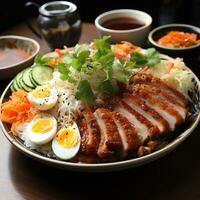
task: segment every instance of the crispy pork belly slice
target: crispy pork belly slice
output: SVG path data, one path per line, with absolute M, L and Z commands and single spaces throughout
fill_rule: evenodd
M 170 107 L 166 104 L 163 103 L 159 101 L 154 97 L 150 95 L 143 89 L 139 88 L 136 85 L 133 89 L 133 94 L 136 95 L 142 99 L 147 105 L 155 110 L 164 118 L 168 121 L 170 129 L 171 130 L 173 131 L 180 123 L 181 125 L 182 119 L 178 112 L 171 107 Z
M 82 124 L 81 124 L 83 127 L 81 131 L 83 136 L 82 143 L 82 151 L 83 153 L 88 155 L 95 154 L 97 153 L 98 145 L 99 147 L 100 137 L 100 133 L 98 125 L 96 119 L 93 114 L 91 110 L 89 109 L 87 109 L 82 112 L 84 118 Z
M 142 115 L 144 116 L 156 126 L 158 127 L 161 133 L 165 133 L 169 131 L 169 125 L 167 121 L 154 109 L 150 107 L 143 101 L 133 94 L 126 93 L 122 96 L 124 97 L 123 100 L 131 107 L 136 110 Z
M 138 148 L 140 144 L 140 142 L 138 136 L 137 136 L 135 128 L 133 126 L 128 120 L 125 116 L 120 113 L 113 111 L 112 113 L 112 117 L 114 121 L 118 128 L 118 131 L 122 141 L 123 146 L 123 150 L 126 156 L 129 152 L 132 152 Z
M 161 90 L 166 92 L 169 95 L 173 97 L 183 106 L 187 105 L 188 101 L 186 97 L 180 92 L 177 90 L 169 86 L 160 79 L 150 74 L 140 73 L 137 74 L 131 77 L 130 82 L 130 84 L 146 84 L 154 86 L 161 89 Z
M 185 120 L 187 116 L 188 112 L 187 108 L 186 107 L 181 105 L 175 98 L 169 95 L 165 92 L 164 92 L 158 88 L 153 86 L 143 84 L 139 84 L 138 87 L 145 89 L 145 91 L 149 93 L 149 94 L 154 96 L 156 98 L 164 103 L 169 104 L 169 106 L 173 107 L 181 116 L 183 120 Z
M 135 127 L 136 131 L 141 143 L 143 143 L 151 138 L 152 138 L 156 137 L 159 133 L 159 131 L 158 127 L 154 125 L 142 115 L 132 108 L 127 104 L 123 101 L 119 99 L 115 99 L 116 106 L 115 106 L 114 110 L 124 115 L 129 121 Z
M 100 140 L 99 147 L 97 153 L 100 158 L 105 158 L 111 156 L 121 150 L 122 144 L 122 142 L 116 125 L 112 118 L 111 111 L 107 110 L 109 109 L 102 108 L 98 108 L 94 113 L 94 115 L 96 119 L 100 129 Z

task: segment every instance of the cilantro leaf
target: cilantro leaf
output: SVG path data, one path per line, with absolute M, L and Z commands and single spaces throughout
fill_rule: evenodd
M 56 66 L 57 68 L 60 73 L 60 78 L 63 80 L 67 80 L 71 83 L 76 83 L 76 79 L 75 81 L 70 75 L 69 64 L 65 63 L 60 63 Z
M 71 66 L 77 70 L 78 71 L 80 71 L 82 67 L 87 60 L 88 57 L 90 53 L 89 50 L 84 50 L 82 51 L 78 51 L 75 55 L 74 53 L 74 57 L 71 62 Z
M 58 70 L 61 74 L 62 75 L 63 75 L 67 78 L 63 80 L 67 80 L 68 75 L 69 71 L 68 65 L 65 63 L 60 63 L 56 66 Z
M 94 40 L 94 44 L 95 44 L 97 50 L 95 54 L 94 54 L 92 58 L 95 63 L 95 66 L 99 68 L 99 69 L 103 69 L 106 75 L 105 80 L 111 80 L 113 75 L 113 65 L 114 59 L 115 57 L 110 45 L 108 42 L 109 36 L 105 36 L 101 39 L 98 39 Z
M 68 80 L 69 76 L 69 71 L 68 67 L 66 63 L 59 63 L 57 66 L 57 68 L 61 75 L 60 76 L 61 79 L 64 80 Z
M 94 40 L 94 44 L 97 50 L 97 51 L 94 55 L 93 57 L 95 60 L 100 58 L 102 56 L 107 54 L 108 53 L 112 52 L 110 44 L 109 45 L 108 39 L 111 37 L 109 36 L 104 36 L 104 37 L 100 39 L 96 39 Z
M 76 54 L 78 60 L 83 63 L 86 61 L 90 53 L 89 50 L 84 50 L 79 52 L 78 52 L 77 56 Z
M 112 79 L 113 74 L 113 70 L 112 66 L 114 61 L 114 54 L 111 52 L 108 53 L 97 60 L 100 64 L 101 64 L 102 68 L 106 74 L 106 79 Z
M 96 97 L 93 92 L 91 88 L 91 86 L 88 80 L 81 80 L 79 83 L 75 96 L 77 100 L 81 100 L 87 104 L 91 104 L 96 98 Z
M 108 38 L 109 40 L 110 36 L 103 36 L 103 37 L 99 39 L 95 39 L 94 42 L 95 45 L 97 49 L 98 49 L 103 52 L 107 49 L 110 49 L 110 45 L 108 41 Z
M 110 52 L 102 56 L 98 59 L 96 60 L 106 67 L 108 64 L 109 66 L 113 64 L 114 60 L 114 53 L 112 52 Z
M 99 91 L 104 93 L 108 95 L 113 95 L 117 93 L 117 89 L 113 87 L 113 86 L 109 80 L 104 80 L 106 81 L 103 81 L 99 84 L 98 89 Z
M 142 54 L 137 52 L 133 52 L 131 55 L 131 61 L 135 62 L 136 63 L 136 67 L 153 66 L 158 63 L 160 62 L 160 56 L 159 52 L 158 52 L 153 48 L 149 48 L 151 49 L 147 49 L 145 54 Z

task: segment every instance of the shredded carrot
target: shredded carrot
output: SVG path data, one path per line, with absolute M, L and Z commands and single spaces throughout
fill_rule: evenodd
M 48 66 L 49 66 L 53 68 L 55 68 L 55 66 L 59 63 L 63 61 L 63 57 L 57 57 L 59 58 L 54 58 L 50 59 L 49 63 L 48 61 Z
M 174 63 L 168 63 L 166 67 L 166 71 L 165 72 L 161 77 L 161 78 L 165 78 L 168 74 L 170 74 L 171 71 L 174 66 Z
M 174 65 L 174 63 L 168 63 L 167 65 L 165 74 L 169 74 L 172 69 Z
M 62 58 L 64 51 L 62 50 L 57 48 L 56 50 L 55 48 L 55 52 L 59 55 L 58 56 L 57 58 L 51 58 L 48 63 L 48 67 L 49 66 L 53 68 L 55 68 L 57 64 L 63 61 L 63 56 Z
M 125 41 L 121 41 L 123 42 L 120 44 L 118 44 L 114 45 L 113 50 L 116 58 L 120 58 L 125 57 L 129 54 L 133 52 L 140 51 L 140 48 L 136 46 L 135 46 L 129 42 Z
M 2 104 L 1 107 L 0 119 L 4 122 L 11 124 L 11 130 L 15 135 L 17 125 L 18 125 L 31 120 L 34 114 L 31 112 L 30 111 L 31 105 L 27 98 L 27 93 L 21 90 L 15 92 L 13 92 L 8 101 Z
M 146 72 L 149 68 L 150 67 L 146 66 L 145 67 L 138 71 L 138 73 L 142 73 Z
M 54 68 L 56 63 L 56 59 L 54 58 L 50 59 L 50 61 L 48 62 L 48 66 L 52 67 L 53 68 Z
M 200 44 L 200 40 L 197 38 L 197 34 L 193 33 L 182 32 L 176 31 L 171 31 L 159 39 L 158 39 L 157 43 L 164 46 L 176 48 L 189 47 L 196 44 Z

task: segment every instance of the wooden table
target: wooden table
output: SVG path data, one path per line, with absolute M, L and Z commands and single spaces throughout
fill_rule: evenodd
M 171 153 L 163 158 L 141 167 L 135 168 L 130 170 L 112 173 L 92 174 L 73 173 L 52 168 L 37 162 L 25 156 L 12 147 L 2 133 L 0 133 L 0 200 L 19 200 L 23 199 L 32 200 L 73 200 L 77 199 L 81 200 L 112 199 L 131 199 L 174 200 L 180 199 L 189 200 L 200 200 L 200 150 L 199 146 L 200 142 L 200 124 L 191 136 L 179 147 Z M 83 33 L 80 42 L 88 42 L 93 38 L 98 37 L 94 26 L 90 24 L 83 24 Z M 6 33 L 24 35 L 36 39 L 23 23 L 9 29 Z M 49 50 L 44 41 L 39 41 L 41 45 L 41 52 L 44 53 Z M 1 83 L 0 88 L 2 92 L 5 83 Z

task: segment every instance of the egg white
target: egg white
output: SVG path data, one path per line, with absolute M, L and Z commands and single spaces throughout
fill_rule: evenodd
M 57 131 L 57 122 L 55 118 L 51 115 L 50 114 L 46 114 L 42 113 L 43 114 L 39 114 L 35 116 L 33 120 L 29 123 L 26 129 L 27 137 L 28 135 L 29 140 L 35 144 L 36 144 L 40 145 L 45 144 L 51 141 L 56 133 Z M 32 131 L 32 127 L 36 121 L 36 120 L 41 119 L 43 118 L 48 118 L 53 122 L 51 130 L 45 133 L 39 134 L 35 133 Z
M 49 97 L 41 98 L 35 98 L 32 94 L 32 92 L 29 92 L 27 96 L 27 97 L 29 101 L 32 105 L 32 106 L 41 111 L 44 111 L 49 110 L 55 106 L 57 102 L 58 98 L 58 93 L 56 89 L 54 88 L 50 88 L 46 86 L 40 86 L 36 88 L 36 90 L 38 89 L 47 88 L 50 92 L 50 93 Z
M 68 160 L 74 157 L 78 152 L 80 148 L 80 138 L 81 140 L 80 133 L 78 127 L 76 123 L 75 123 L 71 126 L 66 128 L 69 130 L 72 130 L 73 128 L 74 132 L 76 132 L 78 139 L 78 140 L 75 146 L 74 146 L 70 148 L 66 148 L 59 144 L 56 138 L 55 136 L 52 142 L 52 149 L 55 155 L 60 159 L 64 160 Z

